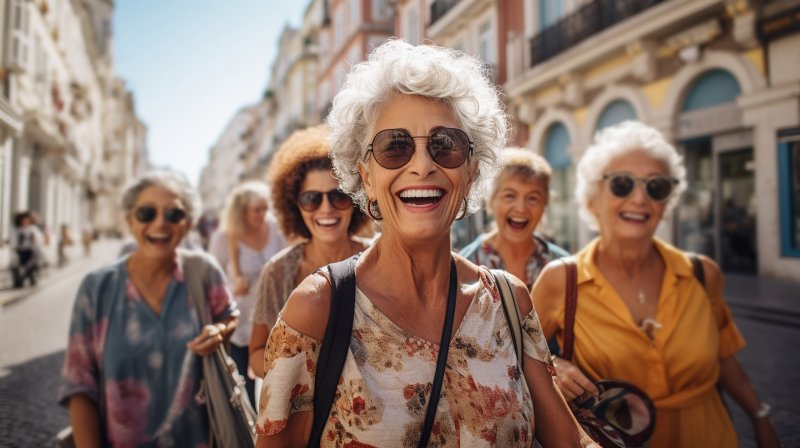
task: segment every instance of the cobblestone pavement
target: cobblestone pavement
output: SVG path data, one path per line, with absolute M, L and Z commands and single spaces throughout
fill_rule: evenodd
M 0 313 L 0 447 L 55 447 L 54 435 L 69 423 L 67 411 L 56 403 L 71 308 L 79 282 L 87 270 L 112 260 L 119 246 L 109 242 L 81 265 L 55 272 L 49 276 L 48 283 L 43 285 L 30 296 L 4 307 Z M 800 395 L 795 386 L 800 382 L 800 339 L 800 324 L 791 319 L 775 320 L 772 314 L 755 313 L 741 304 L 742 297 L 735 297 L 742 289 L 741 285 L 731 281 L 729 294 L 732 300 L 739 300 L 739 305 L 731 307 L 737 322 L 748 344 L 739 357 L 765 401 L 773 405 L 773 419 L 786 447 L 800 446 L 800 407 L 796 404 Z M 749 420 L 734 403 L 730 407 L 743 448 L 755 447 Z

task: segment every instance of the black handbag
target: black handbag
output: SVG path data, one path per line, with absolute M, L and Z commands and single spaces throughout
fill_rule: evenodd
M 201 357 L 203 374 L 200 395 L 205 401 L 208 414 L 210 429 L 209 446 L 225 448 L 254 447 L 256 438 L 255 427 L 257 414 L 247 396 L 244 380 L 238 372 L 234 360 L 228 356 L 224 345 L 220 344 L 217 350 L 210 355 Z M 194 301 L 202 327 L 213 323 L 210 316 L 204 282 L 208 272 L 208 266 L 204 254 L 183 252 L 184 264 L 184 274 L 190 294 Z

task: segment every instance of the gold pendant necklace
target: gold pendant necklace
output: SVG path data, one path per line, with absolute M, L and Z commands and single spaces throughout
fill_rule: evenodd
M 640 304 L 644 304 L 645 302 L 646 297 L 644 292 L 641 288 L 638 293 L 638 297 Z

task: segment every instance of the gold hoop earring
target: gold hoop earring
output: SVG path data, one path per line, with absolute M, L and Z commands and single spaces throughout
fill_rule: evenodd
M 382 215 L 378 206 L 377 200 L 368 200 L 367 214 L 375 221 L 379 221 L 383 220 Z M 374 207 L 376 211 L 373 211 L 373 207 Z

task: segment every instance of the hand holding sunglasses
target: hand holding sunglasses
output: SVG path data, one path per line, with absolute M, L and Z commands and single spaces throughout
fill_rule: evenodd
M 135 210 L 134 215 L 137 221 L 143 224 L 149 223 L 155 220 L 158 214 L 158 209 L 153 206 L 141 206 Z M 185 210 L 179 207 L 172 207 L 162 211 L 165 220 L 173 224 L 177 224 L 181 222 L 186 218 L 187 214 Z
M 426 149 L 433 161 L 441 167 L 450 169 L 459 167 L 466 161 L 473 151 L 473 144 L 465 132 L 455 128 L 438 127 L 431 130 L 430 134 L 426 136 L 412 136 L 407 129 L 386 129 L 377 133 L 368 147 L 368 153 L 371 152 L 377 163 L 384 168 L 393 170 L 401 168 L 409 162 L 413 156 L 415 149 L 414 139 L 421 138 L 428 138 Z
M 352 201 L 350 197 L 339 189 L 336 189 L 325 192 L 313 191 L 314 190 L 305 191 L 299 194 L 297 203 L 300 208 L 308 212 L 314 212 L 321 206 L 324 196 L 326 196 L 330 205 L 334 208 L 340 210 L 345 210 L 352 207 Z
M 663 202 L 667 200 L 673 191 L 674 186 L 678 184 L 678 180 L 667 176 L 659 175 L 645 178 L 632 176 L 624 173 L 610 173 L 603 175 L 602 180 L 608 182 L 609 188 L 612 194 L 619 198 L 626 198 L 632 193 L 637 183 L 644 185 L 644 190 L 648 197 L 656 202 Z

